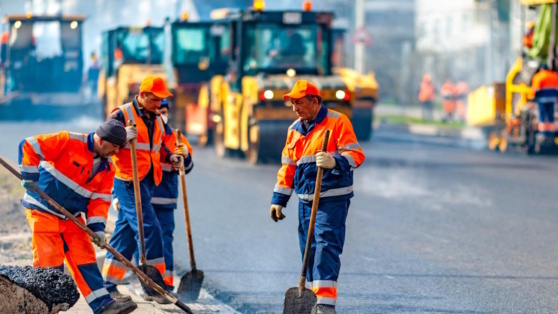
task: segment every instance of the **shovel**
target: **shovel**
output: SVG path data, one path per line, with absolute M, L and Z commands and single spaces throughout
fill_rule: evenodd
M 85 231 L 94 241 L 99 247 L 104 248 L 115 256 L 115 258 L 124 264 L 129 269 L 138 276 L 140 280 L 150 287 L 169 301 L 187 313 L 192 313 L 189 307 L 173 296 L 152 280 L 143 272 L 128 260 L 114 248 L 107 243 L 101 243 L 100 238 L 90 229 L 81 222 L 73 215 L 60 205 L 42 190 L 35 188 L 37 193 L 60 213 L 73 222 L 81 229 Z M 20 180 L 22 179 L 21 174 L 0 157 L 0 163 Z
M 323 168 L 318 167 L 310 220 L 303 260 L 301 275 L 299 282 L 298 287 L 289 288 L 286 292 L 284 302 L 284 314 L 302 314 L 311 313 L 312 307 L 316 304 L 317 300 L 315 293 L 310 290 L 305 288 L 307 270 L 310 257 L 311 244 L 313 240 L 315 223 L 319 202 L 323 172 Z M 323 141 L 321 151 L 327 151 L 327 148 L 330 134 L 330 130 L 326 130 Z
M 191 271 L 186 273 L 181 279 L 180 283 L 177 290 L 177 294 L 180 296 L 180 300 L 184 302 L 190 302 L 195 301 L 198 299 L 204 277 L 203 271 L 197 269 L 195 260 L 192 236 L 189 213 L 185 175 L 184 164 L 182 164 L 179 171 L 181 189 L 183 202 L 183 206 L 185 221 L 191 269 Z M 176 130 L 177 134 L 176 145 L 180 144 L 181 135 L 180 130 Z
M 165 284 L 161 274 L 155 267 L 147 264 L 144 231 L 140 186 L 137 163 L 136 140 L 134 139 L 130 144 L 133 174 L 133 183 L 135 200 L 138 229 L 138 233 L 140 245 L 140 259 L 139 268 L 150 278 L 160 286 L 165 286 Z M 149 296 L 157 295 L 157 292 L 148 285 L 145 285 L 143 281 L 140 281 L 145 292 Z M 131 120 L 127 122 L 129 126 L 136 126 Z

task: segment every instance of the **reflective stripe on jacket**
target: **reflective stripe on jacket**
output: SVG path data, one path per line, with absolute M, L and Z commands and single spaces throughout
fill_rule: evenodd
M 132 103 L 128 103 L 114 110 L 119 110 L 123 113 L 125 121 L 132 120 L 136 125 L 138 133 L 138 137 L 136 143 L 137 159 L 138 173 L 140 181 L 149 173 L 152 164 L 153 168 L 154 181 L 157 186 L 162 180 L 161 160 L 161 148 L 165 134 L 163 123 L 160 117 L 157 117 L 153 132 L 152 145 L 149 136 L 149 132 L 147 127 L 143 120 L 138 114 L 136 107 Z M 126 181 L 133 180 L 131 153 L 129 142 L 124 148 L 120 149 L 119 153 L 113 156 L 113 160 L 116 168 L 116 178 Z
M 300 119 L 296 121 L 289 127 L 286 144 L 282 153 L 282 165 L 277 176 L 278 180 L 275 187 L 271 203 L 285 206 L 294 190 L 302 202 L 312 202 L 317 170 L 315 154 L 321 149 L 324 134 L 326 129 L 331 130 L 330 140 L 326 151 L 331 153 L 337 162 L 336 168 L 324 170 L 320 194 L 321 202 L 329 200 L 347 199 L 353 197 L 353 170 L 360 166 L 365 158 L 364 154 L 357 140 L 350 120 L 344 115 L 322 106 L 316 120 L 305 130 Z
M 151 202 L 155 208 L 168 209 L 173 209 L 177 207 L 178 189 L 178 171 L 173 168 L 172 164 L 166 163 L 162 163 L 162 181 L 154 190 Z M 165 126 L 166 134 L 164 141 L 165 146 L 172 152 L 174 152 L 176 145 L 176 131 L 171 129 L 168 125 Z M 189 153 L 184 162 L 185 174 L 189 173 L 193 167 L 192 153 L 193 151 L 191 146 L 187 139 L 181 134 L 181 143 L 184 143 L 187 147 Z
M 77 216 L 81 213 L 85 213 L 87 226 L 95 232 L 104 230 L 111 199 L 111 192 L 115 171 L 114 166 L 110 159 L 102 160 L 95 174 L 91 175 L 94 159 L 93 133 L 85 134 L 64 131 L 58 133 L 42 135 L 27 138 L 20 143 L 19 150 L 19 162 L 23 179 L 28 180 L 38 181 L 38 188 L 46 193 L 71 213 Z M 23 206 L 65 218 L 35 192 L 26 192 L 21 202 Z

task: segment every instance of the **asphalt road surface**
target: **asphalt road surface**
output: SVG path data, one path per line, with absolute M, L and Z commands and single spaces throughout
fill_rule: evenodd
M 437 145 L 395 141 L 392 137 L 363 144 L 367 160 L 355 173 L 354 193 L 348 217 L 346 239 L 338 288 L 337 313 L 558 313 L 558 196 L 557 189 L 558 158 L 499 154 Z M 275 224 L 269 217 L 269 204 L 279 165 L 250 165 L 241 159 L 218 159 L 212 150 L 194 147 L 195 166 L 187 181 L 197 266 L 206 273 L 205 288 L 219 299 L 243 313 L 281 313 L 285 290 L 298 284 L 301 262 L 297 236 L 297 199 L 293 196 L 284 212 L 288 218 Z M 19 140 L 28 135 L 60 129 L 58 124 L 0 124 L 3 136 L 0 154 L 16 160 Z M 189 267 L 181 203 L 176 213 L 175 250 L 176 269 L 185 272 Z M 78 131 L 95 130 L 96 122 L 82 121 L 66 127 Z

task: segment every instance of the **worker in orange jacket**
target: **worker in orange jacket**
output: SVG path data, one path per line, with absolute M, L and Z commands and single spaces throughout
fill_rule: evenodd
M 538 141 L 544 143 L 545 146 L 549 146 L 553 145 L 555 136 L 556 128 L 554 116 L 555 110 L 555 105 L 558 100 L 558 73 L 549 69 L 546 63 L 540 65 L 540 71 L 535 74 L 532 80 L 532 91 L 531 98 L 537 102 L 539 111 L 538 131 L 539 131 Z
M 95 252 L 90 237 L 73 222 L 66 218 L 36 192 L 36 188 L 44 191 L 100 237 L 100 245 L 105 243 L 105 227 L 111 199 L 110 193 L 115 172 L 110 156 L 116 154 L 126 141 L 126 131 L 118 121 L 107 121 L 99 127 L 95 133 L 83 134 L 65 131 L 57 133 L 29 137 L 22 141 L 19 147 L 19 163 L 23 179 L 22 184 L 27 190 L 21 202 L 26 209 L 26 216 L 32 231 L 33 267 L 52 267 L 63 271 L 63 263 L 65 259 L 79 289 L 94 313 L 129 313 L 138 306 L 131 301 L 115 302 L 103 285 L 102 277 L 97 265 Z M 85 214 L 86 220 L 82 219 L 81 214 Z
M 467 108 L 466 107 L 467 97 L 469 92 L 469 88 L 467 83 L 463 81 L 460 81 L 456 84 L 455 89 L 455 102 L 457 113 L 461 121 L 466 121 L 466 112 Z
M 305 80 L 299 80 L 294 86 L 291 92 L 284 95 L 284 99 L 292 101 L 293 109 L 299 118 L 289 128 L 286 142 L 281 159 L 282 165 L 279 169 L 271 203 L 270 213 L 272 220 L 277 221 L 286 218 L 282 211 L 294 191 L 299 196 L 299 226 L 298 230 L 301 253 L 304 254 L 316 179 L 317 167 L 324 168 L 319 204 L 307 275 L 308 284 L 317 297 L 317 302 L 312 313 L 333 313 L 337 297 L 337 281 L 340 269 L 340 255 L 343 249 L 345 236 L 345 224 L 351 199 L 353 195 L 353 171 L 363 163 L 365 156 L 357 140 L 351 123 L 348 117 L 324 106 L 317 86 Z M 330 140 L 326 151 L 320 152 L 325 130 L 331 130 Z
M 448 78 L 441 88 L 440 92 L 442 96 L 443 100 L 443 108 L 445 115 L 444 122 L 450 122 L 453 118 L 455 111 L 455 102 L 456 90 L 452 80 Z
M 147 264 L 156 268 L 163 277 L 165 266 L 162 243 L 161 229 L 151 202 L 154 188 L 162 181 L 162 162 L 170 163 L 178 167 L 183 161 L 182 155 L 186 152 L 170 152 L 163 142 L 166 135 L 163 122 L 157 111 L 163 99 L 172 96 L 162 78 L 157 76 L 148 76 L 142 81 L 139 94 L 134 97 L 133 101 L 116 108 L 108 118 L 126 124 L 130 119 L 136 126 L 126 126 L 127 142 L 136 139 L 137 164 L 139 179 Z M 116 170 L 114 182 L 113 197 L 118 199 L 119 209 L 114 232 L 109 243 L 126 258 L 131 259 L 136 249 L 140 247 L 138 240 L 138 224 L 137 220 L 131 154 L 128 144 L 112 157 Z M 121 282 L 126 272 L 126 267 L 109 252 L 106 256 L 102 271 L 106 289 L 122 300 L 129 297 L 119 294 L 115 286 Z M 144 299 L 161 303 L 168 303 L 165 298 L 157 294 L 146 291 Z
M 435 88 L 432 82 L 431 76 L 428 74 L 424 74 L 422 81 L 420 85 L 420 89 L 418 99 L 421 103 L 422 111 L 422 118 L 424 121 L 433 119 L 433 106 L 435 95 Z
M 534 33 L 535 23 L 532 21 L 528 21 L 526 25 L 526 29 L 523 35 L 523 45 L 528 49 L 532 48 L 533 44 Z

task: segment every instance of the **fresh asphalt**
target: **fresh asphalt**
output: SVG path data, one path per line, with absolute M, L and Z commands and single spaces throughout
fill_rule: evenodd
M 354 194 L 348 218 L 345 249 L 341 258 L 342 267 L 338 285 L 338 313 L 555 313 L 558 309 L 558 226 L 556 180 L 558 161 L 556 157 L 529 157 L 516 154 L 506 155 L 427 142 L 416 139 L 398 140 L 397 135 L 381 133 L 370 143 L 362 143 L 367 159 L 355 173 Z M 279 165 L 251 165 L 240 159 L 218 159 L 211 148 L 194 148 L 195 169 L 186 177 L 197 265 L 206 275 L 204 287 L 222 301 L 244 313 L 281 313 L 284 294 L 287 289 L 297 285 L 300 273 L 301 259 L 297 236 L 297 201 L 294 195 L 285 211 L 286 219 L 275 224 L 269 217 L 269 203 Z M 96 121 L 84 120 L 70 125 L 33 123 L 25 124 L 0 124 L 3 136 L 0 154 L 16 161 L 18 143 L 24 136 L 60 130 L 89 131 L 96 129 Z M 175 259 L 179 273 L 189 268 L 181 202 L 176 212 Z

